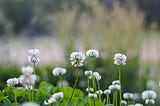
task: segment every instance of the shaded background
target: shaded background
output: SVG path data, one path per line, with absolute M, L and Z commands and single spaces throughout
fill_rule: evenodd
M 6 85 L 6 80 L 11 77 L 19 77 L 21 73 L 21 67 L 28 65 L 27 56 L 29 49 L 36 48 L 40 50 L 40 57 L 41 61 L 37 67 L 37 71 L 40 81 L 48 81 L 56 86 L 58 79 L 51 74 L 53 68 L 58 66 L 62 67 L 66 67 L 68 72 L 65 78 L 72 86 L 73 82 L 73 77 L 75 77 L 74 69 L 71 65 L 69 59 L 70 53 L 74 51 L 85 51 L 92 48 L 99 50 L 100 54 L 100 58 L 96 62 L 96 68 L 95 70 L 101 73 L 102 77 L 101 85 L 103 90 L 107 88 L 111 81 L 117 79 L 117 68 L 113 63 L 113 55 L 118 52 L 126 54 L 128 58 L 127 61 L 127 65 L 122 67 L 123 92 L 141 92 L 145 89 L 155 89 L 159 94 L 158 84 L 160 72 L 159 73 L 160 59 L 160 36 L 159 32 L 160 28 L 160 0 L 0 0 L 0 89 L 4 88 Z M 87 87 L 86 78 L 83 71 L 91 69 L 87 66 L 90 66 L 89 60 L 86 60 L 85 65 L 79 72 L 80 74 L 79 88 L 84 89 Z

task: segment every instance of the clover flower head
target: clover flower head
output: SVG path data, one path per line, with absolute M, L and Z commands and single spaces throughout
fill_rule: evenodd
M 19 79 L 17 78 L 11 78 L 7 80 L 7 85 L 9 86 L 13 86 L 19 83 Z
M 137 103 L 136 102 L 135 106 L 143 106 L 143 104 Z
M 122 65 L 120 64 L 125 65 L 126 63 L 126 61 L 127 57 L 123 54 L 117 53 L 115 54 L 113 60 L 114 58 L 114 64 L 118 65 Z
M 119 84 L 120 86 L 120 81 L 118 80 L 116 80 L 112 82 L 112 85 Z
M 33 67 L 29 66 L 25 67 L 22 67 L 21 70 L 23 74 L 32 74 L 33 72 Z
M 90 92 L 93 92 L 94 91 L 93 88 L 86 88 L 86 90 L 88 93 L 90 89 Z
M 97 92 L 96 90 L 96 94 L 98 94 L 102 95 L 103 93 L 103 91 L 102 90 L 98 90 Z
M 93 98 L 97 98 L 97 94 L 91 93 L 90 94 L 89 92 L 88 97 Z
M 127 104 L 127 101 L 123 100 L 121 100 L 121 104 L 124 106 L 128 105 Z
M 75 67 L 76 67 L 79 66 L 77 67 L 83 66 L 83 63 L 85 59 L 86 58 L 84 53 L 80 52 L 72 52 L 70 56 L 71 64 Z
M 118 90 L 122 89 L 120 88 L 122 87 L 118 84 L 114 84 L 116 85 L 111 85 L 109 86 L 109 90 L 112 90 L 110 91 L 114 90 L 113 91 Z
M 90 79 L 92 79 L 92 71 L 85 71 L 85 75 Z
M 100 80 L 101 79 L 101 75 L 97 72 L 94 72 L 93 75 L 94 76 L 96 80 Z
M 156 92 L 152 90 L 146 90 L 142 92 L 142 99 L 145 99 L 143 100 L 148 99 L 155 99 L 157 96 Z
M 26 102 L 21 105 L 22 106 L 39 106 L 41 105 L 31 102 Z
M 154 104 L 155 102 L 155 100 L 153 99 L 146 99 L 145 102 L 147 104 Z
M 46 105 L 49 105 L 55 102 L 59 99 L 65 98 L 64 97 L 64 93 L 63 92 L 59 92 L 54 94 L 46 101 L 44 101 L 45 106 Z
M 109 95 L 111 92 L 111 90 L 107 89 L 104 91 L 104 95 L 105 94 Z
M 98 58 L 99 56 L 99 52 L 98 51 L 94 49 L 91 49 L 86 51 L 86 55 L 89 57 L 93 57 Z
M 33 74 L 24 74 L 20 76 L 19 79 L 20 84 L 22 84 L 27 90 L 28 88 L 28 87 L 36 83 L 34 82 L 37 80 L 37 76 Z
M 129 100 L 133 100 L 133 96 L 134 97 L 132 93 L 124 93 L 123 96 L 123 98 Z
M 54 68 L 52 72 L 54 76 L 58 76 L 63 75 L 66 73 L 66 69 L 64 68 L 56 67 L 58 68 Z
M 40 60 L 38 54 L 39 56 L 39 50 L 37 49 L 32 49 L 28 51 L 29 56 L 28 57 L 28 61 L 32 64 L 37 64 Z

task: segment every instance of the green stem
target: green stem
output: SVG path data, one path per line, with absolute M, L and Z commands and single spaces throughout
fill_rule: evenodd
M 95 87 L 96 89 L 95 84 L 95 79 L 93 75 L 94 71 L 94 60 L 92 56 L 92 84 L 94 94 L 95 92 Z
M 119 71 L 118 69 L 119 75 L 120 87 L 119 96 L 120 94 L 120 103 L 122 100 L 122 88 L 121 75 L 121 71 L 119 66 Z M 121 106 L 121 102 L 120 105 Z
M 118 105 L 117 102 L 118 104 L 117 94 L 117 90 L 116 93 L 116 106 Z
M 77 85 L 78 79 L 78 65 L 76 68 L 76 80 L 74 84 L 71 96 L 69 100 L 69 104 L 71 102 L 73 94 L 74 94 L 75 89 Z
M 87 83 L 88 81 L 88 95 L 90 92 L 90 82 L 89 77 Z
M 99 100 L 101 101 L 100 89 L 100 85 L 98 80 L 97 79 L 98 88 L 98 92 Z
M 109 95 L 107 93 L 106 97 L 107 95 L 106 99 L 107 97 L 107 104 L 108 106 L 109 99 Z
M 61 88 L 63 89 L 62 77 L 60 74 L 60 80 Z
M 33 84 L 31 94 L 32 92 L 32 103 L 34 100 L 34 94 L 35 84 Z M 35 75 L 36 75 L 35 68 L 36 67 L 35 62 L 33 66 L 34 74 Z
M 115 106 L 115 91 L 113 94 L 113 106 Z
M 16 95 L 14 95 L 15 103 L 16 106 L 18 106 L 17 99 Z

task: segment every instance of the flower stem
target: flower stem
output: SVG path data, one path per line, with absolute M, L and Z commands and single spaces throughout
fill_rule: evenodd
M 89 77 L 87 83 L 88 81 L 88 95 L 90 92 L 90 82 Z
M 93 75 L 94 69 L 94 58 L 92 56 L 91 60 L 92 58 L 92 63 L 91 61 L 92 65 L 91 69 L 92 67 L 92 82 L 93 92 L 97 91 L 96 90 L 95 79 Z
M 121 75 L 121 70 L 119 66 L 119 71 L 118 69 L 119 75 L 120 87 L 119 93 L 120 97 L 120 103 L 122 100 L 122 88 Z M 121 106 L 121 102 L 120 105 Z
M 14 95 L 15 102 L 15 106 L 18 106 L 17 99 L 16 95 Z
M 63 89 L 62 77 L 63 76 L 60 76 L 60 80 L 61 88 Z
M 100 89 L 100 85 L 98 80 L 97 79 L 98 88 L 98 92 L 99 100 L 101 101 Z
M 115 91 L 113 94 L 113 106 L 115 106 Z
M 34 100 L 34 94 L 35 84 L 33 84 L 33 86 L 31 87 L 33 87 L 31 92 L 32 94 L 32 103 Z M 36 75 L 35 68 L 36 67 L 35 62 L 33 66 L 34 74 L 35 75 Z
M 75 89 L 77 85 L 78 79 L 78 65 L 76 68 L 76 78 L 73 88 L 71 96 L 69 100 L 69 104 L 71 102 L 73 94 L 74 94 Z
M 117 94 L 117 90 L 116 92 L 116 106 L 117 106 L 118 101 Z
M 109 95 L 107 93 L 106 97 L 107 95 L 106 99 L 107 97 L 107 104 L 108 106 L 109 99 Z

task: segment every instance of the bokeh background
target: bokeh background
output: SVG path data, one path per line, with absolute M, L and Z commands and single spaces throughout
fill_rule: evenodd
M 3 89 L 6 85 L 6 79 L 13 77 L 19 77 L 21 73 L 21 67 L 29 64 L 27 60 L 28 50 L 34 48 L 40 49 L 40 62 L 36 68 L 39 77 L 39 81 L 48 81 L 56 86 L 58 79 L 52 75 L 52 69 L 58 66 L 67 68 L 68 73 L 64 76 L 71 86 L 74 81 L 75 73 L 74 69 L 71 65 L 69 59 L 70 53 L 74 51 L 85 51 L 92 48 L 97 49 L 100 53 L 100 58 L 96 62 L 96 69 L 102 76 L 101 85 L 103 90 L 107 88 L 111 81 L 118 79 L 117 68 L 113 63 L 113 55 L 118 52 L 126 54 L 128 58 L 127 63 L 122 69 L 123 92 L 141 92 L 145 89 L 153 89 L 159 92 L 158 83 L 160 79 L 160 6 L 160 0 L 0 0 L 0 88 Z M 79 88 L 84 90 L 87 86 L 86 82 L 86 78 L 84 75 L 84 71 L 90 69 L 88 60 L 86 60 L 84 67 L 80 68 L 80 75 Z

